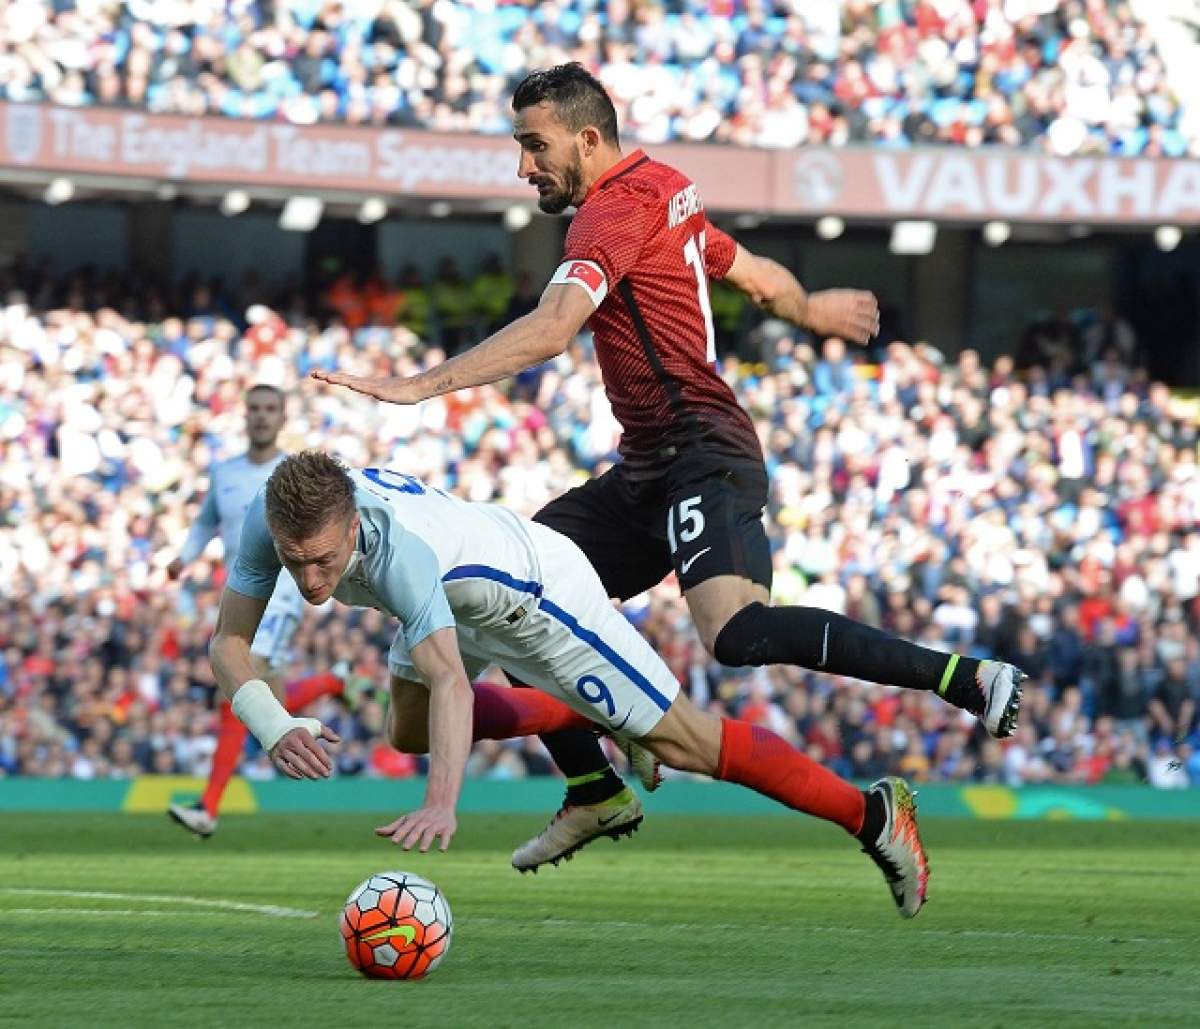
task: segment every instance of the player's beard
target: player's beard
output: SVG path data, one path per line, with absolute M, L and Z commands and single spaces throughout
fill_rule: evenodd
M 538 205 L 542 212 L 548 214 L 560 214 L 568 207 L 578 203 L 583 181 L 583 173 L 581 161 L 577 156 L 573 163 L 565 167 L 561 174 L 562 188 L 539 194 Z

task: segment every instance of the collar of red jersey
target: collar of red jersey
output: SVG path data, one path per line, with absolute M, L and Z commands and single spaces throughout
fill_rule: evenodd
M 619 175 L 647 156 L 642 148 L 638 148 L 601 174 L 588 190 L 583 202 L 588 199 L 607 182 Z

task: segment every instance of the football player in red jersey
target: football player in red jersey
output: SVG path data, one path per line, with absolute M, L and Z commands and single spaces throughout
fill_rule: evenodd
M 748 295 L 760 308 L 814 333 L 865 343 L 878 329 L 878 303 L 867 291 L 835 290 L 807 293 L 788 269 L 745 248 L 709 222 L 697 187 L 684 174 L 638 151 L 621 153 L 614 107 L 600 83 L 578 64 L 566 64 L 529 75 L 514 92 L 514 137 L 521 148 L 518 175 L 535 187 L 544 213 L 578 209 L 566 237 L 562 261 L 536 308 L 463 354 L 415 377 L 361 377 L 318 371 L 313 376 L 392 403 L 411 404 L 458 389 L 496 381 L 562 354 L 585 324 L 591 328 L 606 390 L 623 429 L 618 465 L 551 502 L 534 518 L 568 536 L 586 553 L 612 596 L 625 599 L 649 589 L 674 569 L 705 648 L 728 667 L 787 663 L 854 678 L 936 692 L 950 703 L 978 715 L 994 737 L 1009 737 L 1015 728 L 1024 674 L 1010 665 L 933 651 L 817 608 L 770 605 L 771 561 L 762 516 L 768 494 L 767 472 L 753 424 L 717 371 L 708 281 L 719 277 Z M 525 871 L 560 856 L 565 840 L 574 849 L 612 827 L 641 817 L 640 805 L 611 770 L 594 738 L 576 732 L 544 739 L 568 782 L 567 801 L 548 828 L 514 853 L 513 865 Z M 768 751 L 730 729 L 722 739 L 722 769 L 733 771 L 769 761 Z M 882 802 L 868 808 L 863 833 L 871 838 L 893 818 Z

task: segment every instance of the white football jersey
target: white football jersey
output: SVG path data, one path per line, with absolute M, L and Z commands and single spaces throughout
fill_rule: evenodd
M 354 551 L 332 594 L 346 605 L 374 608 L 401 621 L 388 658 L 389 671 L 403 680 L 418 681 L 421 673 L 412 660 L 412 649 L 437 630 L 455 627 L 467 675 L 473 678 L 494 662 L 523 682 L 545 690 L 612 731 L 640 738 L 656 725 L 679 692 L 679 684 L 657 654 L 610 602 L 600 580 L 580 549 L 563 535 L 498 506 L 468 502 L 444 493 L 407 474 L 380 468 L 350 471 L 360 528 Z M 247 515 L 238 555 L 227 588 L 246 596 L 266 599 L 274 587 L 282 565 L 265 517 L 264 493 L 258 494 Z
M 281 453 L 263 463 L 252 462 L 246 453 L 212 465 L 209 474 L 209 488 L 197 520 L 192 526 L 180 556 L 185 565 L 196 559 L 214 536 L 220 533 L 224 547 L 224 561 L 231 567 L 236 559 L 245 516 L 252 502 L 276 467 L 288 455 Z
M 501 623 L 522 605 L 523 595 L 540 595 L 542 569 L 526 524 L 514 513 L 500 506 L 472 503 L 444 493 L 405 473 L 378 468 L 350 472 L 361 525 L 358 552 L 333 595 L 350 606 L 372 607 L 404 620 L 404 611 L 422 610 L 432 592 L 444 591 L 458 624 L 483 628 Z M 267 596 L 281 566 L 266 524 L 262 495 L 252 505 L 229 583 L 231 588 L 250 596 Z M 432 552 L 429 562 L 422 561 L 421 552 Z
M 447 597 L 459 623 L 470 626 L 490 626 L 505 620 L 521 603 L 520 594 L 540 594 L 543 570 L 526 521 L 514 512 L 498 505 L 469 502 L 430 486 L 412 476 L 380 467 L 350 472 L 360 497 L 374 500 L 359 506 L 367 530 L 376 525 L 396 542 L 404 531 L 423 541 L 436 555 Z M 505 587 L 500 591 L 492 587 L 497 583 Z

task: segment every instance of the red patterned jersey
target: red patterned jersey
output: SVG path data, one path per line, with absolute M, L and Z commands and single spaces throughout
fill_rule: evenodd
M 735 258 L 736 242 L 709 222 L 695 184 L 684 175 L 636 150 L 608 171 L 590 188 L 567 233 L 563 261 L 551 282 L 570 283 L 587 290 L 597 308 L 589 320 L 608 398 L 623 429 L 620 450 L 630 470 L 649 472 L 667 459 L 663 449 L 700 440 L 761 461 L 761 450 L 752 422 L 717 371 L 708 279 L 725 277 Z

